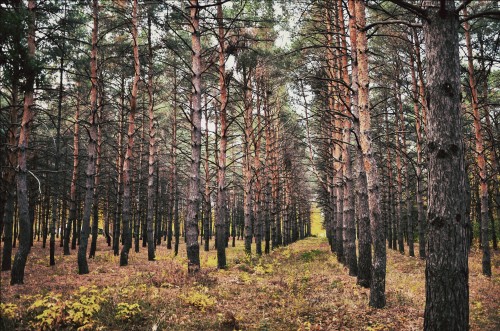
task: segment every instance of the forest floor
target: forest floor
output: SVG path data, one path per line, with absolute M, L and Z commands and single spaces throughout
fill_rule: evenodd
M 24 286 L 9 286 L 10 272 L 1 272 L 1 302 L 0 329 L 8 330 L 55 329 L 122 330 L 422 330 L 425 299 L 424 274 L 425 262 L 388 249 L 386 290 L 387 306 L 383 309 L 373 309 L 368 306 L 369 290 L 356 286 L 356 281 L 329 250 L 326 238 L 310 238 L 276 250 L 266 256 L 251 258 L 245 257 L 242 241 L 237 241 L 236 247 L 227 249 L 228 270 L 216 270 L 216 251 L 200 252 L 202 271 L 195 277 L 188 277 L 185 247 L 181 246 L 177 257 L 162 244 L 157 250 L 157 261 L 147 262 L 147 250 L 141 247 L 141 253 L 130 253 L 129 267 L 119 267 L 119 260 L 106 245 L 104 239 L 100 238 L 96 258 L 89 260 L 90 275 L 77 276 L 76 251 L 65 257 L 57 246 L 56 266 L 49 268 L 48 249 L 41 249 L 41 243 L 35 243 L 28 259 Z M 500 253 L 492 252 L 493 277 L 489 279 L 481 275 L 481 253 L 473 248 L 470 255 L 470 318 L 471 330 L 500 330 Z

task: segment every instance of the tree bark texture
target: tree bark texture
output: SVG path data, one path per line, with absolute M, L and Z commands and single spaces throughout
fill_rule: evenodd
M 199 231 L 198 227 L 200 198 L 200 173 L 201 151 L 201 119 L 202 115 L 201 98 L 201 71 L 202 73 L 199 15 L 200 8 L 197 0 L 190 0 L 190 14 L 191 36 L 192 60 L 192 90 L 191 101 L 192 105 L 191 110 L 191 160 L 189 182 L 189 188 L 187 196 L 188 202 L 185 226 L 186 236 L 186 245 L 188 261 L 188 273 L 193 274 L 198 272 L 200 268 L 199 248 L 198 237 Z
M 19 247 L 14 258 L 11 273 L 11 285 L 18 284 L 23 284 L 25 266 L 30 249 L 31 235 L 31 226 L 29 216 L 29 204 L 27 178 L 27 150 L 32 121 L 34 116 L 33 110 L 35 71 L 34 65 L 35 53 L 35 26 L 36 18 L 35 14 L 36 0 L 29 0 L 28 5 L 28 30 L 27 43 L 28 47 L 26 73 L 25 72 L 26 81 L 24 97 L 23 115 L 22 118 L 17 149 L 17 164 L 18 172 L 16 177 L 17 191 L 17 203 L 19 223 Z
M 373 241 L 374 253 L 372 267 L 372 276 L 370 290 L 370 306 L 377 308 L 383 308 L 386 302 L 385 295 L 386 253 L 385 236 L 383 222 L 381 218 L 379 184 L 377 165 L 372 147 L 371 126 L 371 121 L 369 105 L 369 86 L 368 63 L 368 46 L 366 32 L 363 30 L 366 25 L 365 8 L 365 3 L 361 0 L 355 0 L 355 11 L 357 26 L 357 48 L 359 93 L 358 97 L 360 132 L 360 142 L 363 155 L 363 161 L 367 179 L 368 201 L 370 218 L 371 236 Z
M 468 248 L 466 234 L 467 227 L 464 154 L 464 147 L 462 139 L 462 128 L 460 94 L 460 68 L 458 35 L 459 27 L 459 18 L 453 1 L 426 0 L 424 4 L 428 18 L 423 21 L 423 27 L 428 67 L 427 72 L 427 94 L 428 114 L 427 136 L 429 180 L 428 185 L 428 236 L 426 266 L 426 301 L 424 319 L 424 330 L 468 330 L 469 309 L 468 268 Z

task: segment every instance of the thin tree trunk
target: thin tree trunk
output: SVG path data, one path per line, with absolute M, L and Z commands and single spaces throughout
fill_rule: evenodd
M 471 100 L 473 111 L 475 135 L 475 147 L 477 155 L 477 162 L 479 170 L 480 190 L 480 194 L 481 208 L 480 212 L 481 245 L 483 254 L 482 259 L 482 273 L 486 276 L 491 276 L 491 260 L 489 240 L 489 212 L 488 183 L 487 168 L 481 123 L 481 119 L 479 109 L 478 93 L 474 73 L 472 50 L 470 32 L 470 26 L 468 22 L 465 22 L 465 36 L 467 49 L 469 82 L 471 93 Z M 467 17 L 467 10 L 465 7 L 464 12 L 465 17 Z
M 262 193 L 262 189 L 260 175 L 261 163 L 260 159 L 261 123 L 260 110 L 261 112 L 261 102 L 259 86 L 262 88 L 262 77 L 259 77 L 257 84 L 257 100 L 256 104 L 257 112 L 257 121 L 256 134 L 252 136 L 254 136 L 254 153 L 253 164 L 255 180 L 253 213 L 255 221 L 254 222 L 254 231 L 256 247 L 256 254 L 260 256 L 262 253 L 262 215 L 261 211 Z
M 117 162 L 116 167 L 117 172 L 116 203 L 116 207 L 114 216 L 113 237 L 113 247 L 114 255 L 119 256 L 120 233 L 121 215 L 122 208 L 123 184 L 122 186 L 123 178 L 123 152 L 122 148 L 123 140 L 123 134 L 124 112 L 125 107 L 124 104 L 124 96 L 125 90 L 124 81 L 125 79 L 123 73 L 121 77 L 120 94 L 120 106 L 118 118 L 119 124 L 117 142 Z
M 137 16 L 138 0 L 134 0 L 132 4 L 132 31 L 133 49 L 134 71 L 134 75 L 131 95 L 127 137 L 127 147 L 125 157 L 123 164 L 123 209 L 122 213 L 123 233 L 123 246 L 120 255 L 120 266 L 124 266 L 128 265 L 128 255 L 132 244 L 131 225 L 131 185 L 130 174 L 133 158 L 134 139 L 135 127 L 135 119 L 137 104 L 138 85 L 140 77 L 140 68 L 138 44 L 138 31 Z
M 225 181 L 226 171 L 227 132 L 227 89 L 225 73 L 225 34 L 223 22 L 223 16 L 222 3 L 220 0 L 217 5 L 218 40 L 219 44 L 219 78 L 220 100 L 220 141 L 217 180 L 216 225 L 217 266 L 220 270 L 226 268 L 226 257 L 225 248 L 226 244 L 225 226 L 228 214 L 226 204 L 227 197 Z
M 205 158 L 204 162 L 205 178 L 205 183 L 203 203 L 203 215 L 202 219 L 203 225 L 204 251 L 209 251 L 210 233 L 211 208 L 210 203 L 210 186 L 209 151 L 209 136 L 208 127 L 209 123 L 208 118 L 208 105 L 206 102 L 206 94 L 205 96 L 205 105 L 204 109 L 205 123 Z
M 149 58 L 148 77 L 148 113 L 149 135 L 148 162 L 148 175 L 147 198 L 147 218 L 146 223 L 148 251 L 148 261 L 155 261 L 154 228 L 153 230 L 154 187 L 154 172 L 155 160 L 154 156 L 155 150 L 155 136 L 156 132 L 154 122 L 154 110 L 153 87 L 153 54 L 151 36 L 151 13 L 148 16 L 148 54 Z
M 55 265 L 55 249 L 56 225 L 59 208 L 59 192 L 60 188 L 59 179 L 60 161 L 61 157 L 60 152 L 61 128 L 62 106 L 64 90 L 63 81 L 64 60 L 65 54 L 65 34 L 66 30 L 64 26 L 66 19 L 66 2 L 64 5 L 64 12 L 63 25 L 61 28 L 63 33 L 60 62 L 59 73 L 59 87 L 57 121 L 56 127 L 55 146 L 54 173 L 52 185 L 54 193 L 52 204 L 52 219 L 50 229 L 50 245 L 49 261 L 50 266 Z
M 97 91 L 98 87 L 97 66 L 97 51 L 98 29 L 98 0 L 93 0 L 92 6 L 93 16 L 92 42 L 91 61 L 91 81 L 90 106 L 90 115 L 88 132 L 89 136 L 88 151 L 88 156 L 86 174 L 86 188 L 81 232 L 80 235 L 80 243 L 78 251 L 78 272 L 80 275 L 89 273 L 89 270 L 86 256 L 87 252 L 88 238 L 90 230 L 90 219 L 93 202 L 95 167 L 95 163 L 97 148 L 97 118 L 98 114 L 97 103 Z
M 252 104 L 252 87 L 251 77 L 252 73 L 251 69 L 245 67 L 243 70 L 244 88 L 244 104 L 245 109 L 244 118 L 244 155 L 243 160 L 244 164 L 243 169 L 244 191 L 244 225 L 245 247 L 245 254 L 251 254 L 252 232 L 252 219 L 251 198 L 252 178 L 251 155 L 251 143 L 253 127 L 252 112 L 253 111 Z
M 94 258 L 96 253 L 98 233 L 99 213 L 99 192 L 101 165 L 102 143 L 102 134 L 101 130 L 102 116 L 102 108 L 104 103 L 104 99 L 103 90 L 101 92 L 99 106 L 98 104 L 97 124 L 96 122 L 97 130 L 97 135 L 96 158 L 95 168 L 94 183 L 93 201 L 92 218 L 92 222 L 91 235 L 92 233 L 91 245 L 89 254 L 89 258 Z
M 78 177 L 79 155 L 79 123 L 80 103 L 80 99 L 78 91 L 77 94 L 76 106 L 74 122 L 73 145 L 73 164 L 72 177 L 70 187 L 70 205 L 69 216 L 65 231 L 64 240 L 64 245 L 63 249 L 64 255 L 70 255 L 70 237 L 72 226 L 76 219 L 77 209 L 77 185 Z M 79 88 L 79 84 L 77 84 L 77 89 Z
M 425 133 L 427 129 L 427 104 L 425 91 L 425 87 L 423 79 L 423 72 L 420 53 L 420 43 L 419 38 L 415 29 L 413 29 L 413 33 L 415 45 L 415 53 L 419 84 L 419 88 L 420 104 L 422 108 L 422 116 L 416 114 L 417 129 L 417 209 L 418 217 L 419 239 L 419 256 L 422 260 L 426 258 L 426 221 L 424 212 L 423 199 L 424 192 L 422 172 L 422 155 L 423 136 L 421 128 L 423 127 Z
M 401 94 L 400 87 L 398 82 L 399 78 L 399 67 L 400 63 L 398 58 L 398 76 L 396 79 L 395 98 L 396 102 L 395 113 L 395 124 L 396 156 L 397 185 L 396 217 L 398 250 L 402 254 L 404 254 L 403 224 L 404 224 L 401 205 L 402 203 L 403 186 L 402 177 L 402 172 L 401 151 L 402 153 L 400 138 L 400 132 L 404 132 L 404 124 L 400 122 L 403 110 L 403 105 L 401 99 Z

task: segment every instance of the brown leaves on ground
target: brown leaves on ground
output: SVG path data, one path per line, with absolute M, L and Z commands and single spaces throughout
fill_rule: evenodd
M 55 267 L 49 267 L 48 249 L 42 249 L 40 243 L 35 243 L 28 260 L 24 286 L 9 286 L 10 272 L 1 272 L 1 302 L 16 305 L 19 309 L 16 327 L 20 329 L 30 328 L 29 320 L 35 318 L 27 312 L 36 294 L 62 295 L 62 300 L 70 300 L 84 286 L 95 285 L 104 291 L 107 300 L 102 309 L 104 313 L 93 315 L 92 328 L 106 330 L 417 330 L 422 329 L 425 300 L 425 261 L 405 256 L 388 249 L 387 278 L 386 282 L 387 308 L 374 310 L 368 306 L 369 290 L 356 285 L 356 281 L 329 251 L 328 242 L 323 238 L 310 238 L 276 250 L 261 258 L 245 256 L 242 241 L 237 241 L 237 247 L 227 249 L 229 266 L 227 270 L 216 270 L 216 251 L 200 252 L 203 270 L 194 277 L 187 276 L 187 262 L 183 245 L 177 257 L 162 245 L 157 248 L 157 261 L 147 262 L 147 250 L 142 248 L 140 253 L 131 253 L 128 267 L 119 267 L 119 260 L 100 237 L 96 259 L 89 259 L 90 275 L 77 276 L 76 251 L 70 256 L 58 256 Z M 500 260 L 497 252 L 493 252 L 493 278 L 481 276 L 481 251 L 472 250 L 470 256 L 470 321 L 472 330 L 500 330 L 500 274 Z M 127 321 L 114 319 L 117 310 L 139 304 L 135 317 Z

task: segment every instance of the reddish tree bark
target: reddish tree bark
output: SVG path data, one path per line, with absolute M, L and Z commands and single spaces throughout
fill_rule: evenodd
M 15 256 L 11 272 L 11 285 L 18 284 L 23 284 L 25 266 L 30 249 L 31 235 L 31 226 L 29 216 L 29 205 L 27 181 L 27 151 L 31 125 L 34 115 L 33 110 L 35 71 L 34 63 L 35 55 L 35 26 L 36 16 L 35 14 L 36 0 L 29 0 L 28 5 L 28 34 L 27 39 L 28 51 L 25 72 L 26 81 L 25 88 L 23 114 L 19 135 L 17 155 L 17 166 L 18 172 L 16 177 L 17 187 L 17 203 L 19 222 L 19 247 Z
M 200 173 L 201 151 L 201 119 L 202 115 L 201 98 L 201 74 L 202 70 L 201 59 L 201 49 L 199 15 L 200 8 L 197 0 L 190 0 L 190 23 L 191 29 L 192 71 L 191 120 L 191 158 L 189 188 L 187 196 L 188 202 L 185 226 L 186 236 L 186 245 L 188 261 L 188 273 L 193 274 L 199 271 L 200 267 L 199 248 L 198 238 L 199 232 L 198 226 L 200 199 Z

